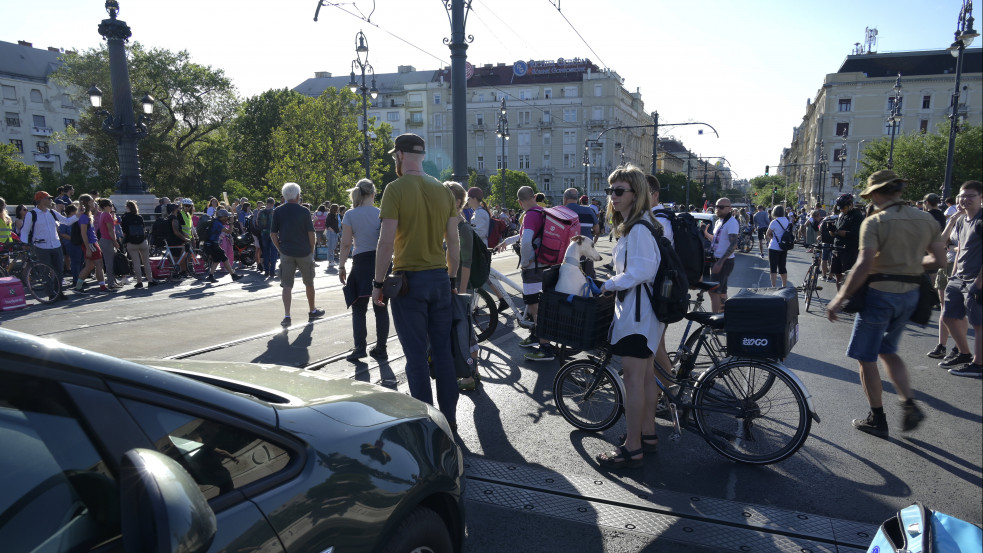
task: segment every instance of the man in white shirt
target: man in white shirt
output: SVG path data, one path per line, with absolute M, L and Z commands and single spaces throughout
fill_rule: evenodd
M 711 304 L 713 313 L 722 312 L 724 303 L 727 298 L 727 281 L 734 268 L 737 243 L 740 228 L 736 217 L 732 216 L 731 201 L 724 197 L 717 200 L 715 208 L 718 219 L 715 223 L 713 236 L 704 230 L 705 237 L 710 240 L 715 262 L 711 269 L 710 281 L 720 282 L 715 292 L 710 292 Z
M 22 241 L 33 246 L 38 261 L 54 269 L 58 282 L 62 280 L 64 265 L 64 256 L 58 231 L 59 223 L 70 225 L 77 220 L 76 216 L 67 218 L 51 208 L 53 198 L 45 191 L 38 191 L 34 198 L 36 207 L 27 214 L 20 234 Z M 65 295 L 60 292 L 57 299 L 64 299 Z

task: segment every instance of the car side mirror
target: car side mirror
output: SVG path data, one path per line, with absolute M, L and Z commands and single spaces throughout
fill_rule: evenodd
M 124 454 L 120 467 L 121 520 L 124 548 L 127 553 L 192 553 L 206 551 L 211 544 L 217 531 L 216 517 L 193 478 L 173 459 L 159 452 L 147 449 L 131 449 Z

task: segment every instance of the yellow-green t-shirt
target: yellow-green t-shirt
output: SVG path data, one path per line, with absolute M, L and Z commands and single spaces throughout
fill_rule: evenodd
M 394 271 L 418 271 L 447 268 L 443 244 L 449 218 L 457 216 L 453 194 L 435 178 L 428 176 L 405 175 L 387 185 L 383 195 L 380 210 L 380 219 L 393 219 L 398 220 L 394 246 Z

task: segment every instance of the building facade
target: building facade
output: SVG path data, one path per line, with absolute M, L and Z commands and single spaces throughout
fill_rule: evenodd
M 651 116 L 645 112 L 640 92 L 628 92 L 622 85 L 623 80 L 615 71 L 599 69 L 588 60 L 537 61 L 490 64 L 469 68 L 467 88 L 467 135 L 468 165 L 482 175 L 491 176 L 501 169 L 503 162 L 507 169 L 525 172 L 554 204 L 561 203 L 563 189 L 575 187 L 595 198 L 604 196 L 607 175 L 619 164 L 629 162 L 651 170 L 653 133 Z M 369 106 L 369 117 L 392 124 L 394 135 L 413 131 L 427 139 L 427 158 L 441 170 L 452 165 L 453 142 L 461 138 L 453 136 L 450 68 L 433 71 L 418 71 L 409 66 L 401 66 L 396 74 L 376 74 L 379 95 Z M 319 96 L 327 87 L 347 87 L 351 77 L 333 77 L 328 73 L 318 73 L 293 90 L 309 96 Z M 502 99 L 505 99 L 509 138 L 503 141 L 498 135 Z M 585 149 L 590 161 L 589 167 L 584 165 Z
M 3 112 L 3 117 L 0 121 L 0 141 L 14 145 L 22 155 L 24 163 L 37 166 L 41 171 L 56 171 L 61 173 L 66 158 L 64 141 L 52 139 L 55 135 L 75 126 L 79 114 L 68 93 L 48 78 L 60 64 L 59 57 L 62 52 L 59 48 L 38 49 L 23 40 L 17 44 L 0 41 L 0 108 Z
M 854 176 L 859 170 L 865 144 L 891 135 L 892 127 L 888 121 L 894 106 L 896 81 L 901 73 L 901 120 L 894 129 L 894 133 L 936 133 L 941 123 L 947 134 L 951 100 L 955 83 L 956 59 L 946 50 L 920 52 L 866 53 L 848 56 L 836 73 L 828 73 L 814 100 L 807 101 L 806 113 L 800 125 L 794 128 L 791 145 L 783 151 L 780 164 L 774 173 L 785 175 L 798 186 L 800 201 L 828 205 L 833 198 L 860 185 Z M 958 115 L 963 122 L 978 126 L 983 121 L 981 87 L 983 79 L 983 57 L 978 49 L 965 50 Z

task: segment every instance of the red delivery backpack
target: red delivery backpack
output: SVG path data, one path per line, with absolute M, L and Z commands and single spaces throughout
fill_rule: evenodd
M 563 258 L 572 238 L 580 235 L 580 222 L 578 214 L 565 206 L 555 206 L 541 210 L 544 218 L 543 227 L 539 237 L 539 242 L 536 248 L 536 264 L 543 266 L 559 265 L 563 262 Z

